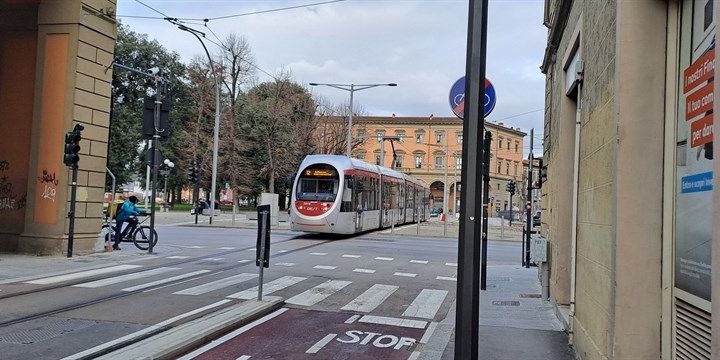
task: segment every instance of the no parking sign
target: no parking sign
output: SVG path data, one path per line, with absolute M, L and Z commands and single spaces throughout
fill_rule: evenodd
M 465 77 L 463 76 L 454 83 L 450 90 L 449 99 L 450 105 L 454 114 L 458 117 L 464 119 L 465 84 Z M 491 82 L 485 78 L 484 114 L 486 118 L 492 111 L 496 103 L 496 97 L 495 90 Z

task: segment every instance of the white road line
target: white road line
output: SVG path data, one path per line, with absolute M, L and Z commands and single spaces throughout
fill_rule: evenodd
M 277 263 L 274 265 L 279 266 L 291 267 L 296 265 L 296 263 L 282 262 L 281 263 Z
M 451 277 L 441 276 L 437 276 L 436 279 L 440 280 L 457 281 L 457 278 Z
M 118 338 L 81 352 L 64 358 L 63 360 L 74 360 L 95 357 L 106 349 L 110 349 L 120 344 L 143 337 L 159 330 L 166 326 L 171 325 L 178 321 L 213 308 L 219 307 L 228 303 L 232 300 L 222 300 L 215 303 L 179 315 L 125 336 Z
M 236 248 L 234 247 L 222 247 L 218 248 L 218 250 L 232 250 Z
M 408 262 L 412 263 L 423 264 L 428 264 L 428 261 L 426 260 L 411 260 Z
M 353 323 L 358 320 L 361 316 L 356 314 L 348 318 L 344 323 L 349 324 Z
M 156 281 L 148 283 L 126 288 L 122 289 L 122 291 L 127 291 L 127 292 L 139 290 L 152 287 L 163 284 L 168 283 L 187 278 L 206 273 L 210 272 L 210 270 L 201 270 L 189 273 L 180 275 L 174 277 L 163 279 Z
M 336 266 L 321 265 L 317 265 L 312 268 L 326 270 L 332 270 L 336 269 Z
M 38 279 L 30 281 L 24 283 L 31 284 L 35 284 L 44 285 L 56 283 L 71 280 L 84 278 L 102 274 L 113 273 L 117 272 L 137 268 L 142 266 L 140 265 L 119 265 L 115 266 L 97 269 L 62 275 Z
M 190 257 L 188 256 L 170 256 L 166 258 L 170 259 L 185 259 Z
M 340 309 L 347 311 L 368 312 L 373 310 L 378 306 L 400 287 L 399 286 L 376 284 L 349 303 Z
M 416 277 L 417 275 L 418 274 L 411 273 L 395 272 L 394 274 L 395 276 L 412 277 Z
M 74 287 L 91 288 L 96 288 L 109 285 L 137 279 L 144 278 L 148 276 L 152 276 L 175 270 L 180 270 L 180 268 L 172 268 L 163 267 L 155 269 L 134 273 L 118 276 L 111 278 L 94 281 L 73 285 Z
M 370 273 L 371 274 L 376 272 L 376 270 L 369 269 L 357 268 L 353 270 L 353 272 L 368 273 Z
M 263 296 L 285 288 L 295 284 L 306 279 L 305 277 L 284 276 L 268 283 L 263 285 Z M 257 285 L 255 287 L 239 292 L 226 296 L 229 298 L 241 299 L 246 300 L 252 299 L 257 297 L 258 289 Z
M 447 266 L 457 267 L 458 266 L 457 263 L 448 263 L 450 262 L 444 264 Z
M 221 261 L 225 259 L 223 258 L 205 258 L 200 260 L 204 261 Z
M 200 295 L 226 287 L 244 282 L 258 277 L 258 274 L 248 273 L 243 273 L 236 275 L 194 287 L 175 292 L 172 294 L 183 295 Z
M 206 247 L 204 246 L 189 246 L 186 248 L 191 249 L 203 249 Z
M 423 318 L 428 319 L 433 319 L 437 313 L 444 300 L 447 295 L 448 291 L 444 290 L 423 289 L 420 293 L 405 311 L 402 316 Z
M 332 333 L 327 335 L 307 350 L 306 349 L 306 353 L 310 353 L 312 354 L 316 353 L 320 350 L 337 336 L 337 334 Z
M 291 298 L 286 300 L 286 303 L 304 306 L 312 306 L 352 283 L 350 281 L 332 280 L 327 281 Z
M 368 323 L 384 325 L 389 325 L 393 326 L 411 328 L 424 329 L 428 322 L 425 321 L 406 319 L 387 317 L 365 315 L 360 318 L 358 322 L 364 323 Z
M 319 256 L 324 256 L 328 254 L 329 253 L 319 252 L 314 252 L 310 253 L 310 255 Z
M 178 358 L 177 360 L 190 360 L 226 342 L 251 329 L 276 317 L 288 310 L 289 309 L 282 308 L 242 327 L 217 339 L 206 345 L 190 353 Z M 252 357 L 245 355 L 238 357 L 237 360 L 244 360 L 249 359 Z
M 375 257 L 375 260 L 386 261 L 393 261 L 394 259 L 395 258 L 387 257 Z
M 341 256 L 344 258 L 358 258 L 362 257 L 359 255 L 345 254 Z
M 242 259 L 244 260 L 239 260 L 238 263 L 245 263 L 250 262 L 253 260 L 246 259 Z

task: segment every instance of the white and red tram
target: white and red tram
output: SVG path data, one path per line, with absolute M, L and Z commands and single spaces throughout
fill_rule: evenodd
M 295 178 L 292 190 L 290 212 L 291 230 L 318 233 L 351 234 L 385 228 L 392 226 L 426 220 L 429 215 L 429 188 L 424 182 L 394 170 L 367 163 L 361 160 L 338 155 L 309 155 L 303 161 Z

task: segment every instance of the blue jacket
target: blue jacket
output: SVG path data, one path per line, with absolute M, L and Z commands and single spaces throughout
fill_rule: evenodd
M 123 204 L 116 217 L 116 221 L 119 222 L 128 220 L 131 216 L 143 213 L 145 212 L 139 208 L 130 200 L 126 200 Z

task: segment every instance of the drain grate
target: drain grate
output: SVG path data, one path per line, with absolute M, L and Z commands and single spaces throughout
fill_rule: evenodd
M 42 321 L 34 327 L 30 329 L 15 332 L 7 334 L 0 335 L 0 342 L 4 343 L 25 344 L 32 344 L 56 337 L 71 332 L 90 327 L 97 323 L 93 321 L 70 319 L 50 318 L 45 321 Z
M 520 306 L 520 302 L 518 301 L 492 301 L 492 305 L 499 306 Z
M 541 298 L 541 294 L 520 294 L 519 297 L 522 298 Z

